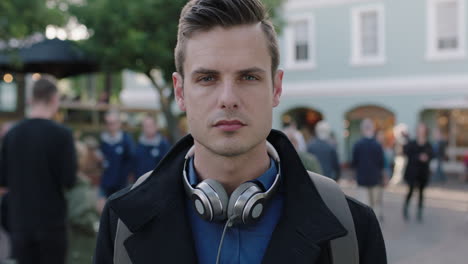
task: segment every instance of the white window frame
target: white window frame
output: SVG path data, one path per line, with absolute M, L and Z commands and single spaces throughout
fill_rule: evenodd
M 355 7 L 351 9 L 351 55 L 350 64 L 354 66 L 381 65 L 386 63 L 385 48 L 386 50 L 385 39 L 385 9 L 383 4 L 374 4 L 368 5 Z M 378 54 L 375 56 L 364 56 L 362 53 L 361 22 L 361 14 L 368 12 L 377 12 L 378 34 L 377 44 Z
M 430 61 L 446 60 L 459 59 L 464 59 L 466 56 L 466 0 L 427 0 L 427 44 L 426 59 Z M 459 45 L 457 50 L 442 51 L 438 49 L 437 42 L 437 37 L 436 5 L 439 3 L 443 3 L 446 2 L 457 2 L 458 6 L 458 30 L 457 34 L 458 40 Z
M 314 15 L 310 14 L 308 15 L 296 16 L 292 17 L 287 20 L 287 25 L 285 28 L 284 34 L 286 43 L 286 63 L 285 67 L 288 69 L 297 70 L 308 70 L 316 68 L 316 57 L 315 24 L 315 20 Z M 304 61 L 296 61 L 296 53 L 294 29 L 294 24 L 299 22 L 307 22 L 308 30 L 308 60 Z

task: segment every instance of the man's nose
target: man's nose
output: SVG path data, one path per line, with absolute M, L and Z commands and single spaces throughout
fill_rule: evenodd
M 219 97 L 219 103 L 221 108 L 224 109 L 237 109 L 239 106 L 239 98 L 237 88 L 235 82 L 230 80 L 225 80 L 222 84 L 220 88 L 221 89 Z

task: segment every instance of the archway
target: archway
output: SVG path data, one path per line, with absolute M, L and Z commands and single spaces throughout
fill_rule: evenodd
M 310 139 L 314 134 L 315 125 L 324 118 L 323 117 L 322 113 L 314 109 L 305 107 L 294 108 L 289 110 L 282 115 L 282 126 L 284 127 L 294 122 L 299 130 L 303 133 L 306 142 L 310 140 Z
M 395 117 L 394 113 L 387 109 L 383 107 L 375 105 L 363 105 L 354 108 L 347 112 L 345 116 L 345 132 L 344 134 L 346 146 L 345 148 L 347 161 L 350 161 L 352 157 L 352 148 L 355 142 L 361 138 L 360 125 L 361 121 L 366 118 L 373 120 L 376 127 L 376 131 L 381 131 L 383 134 L 383 141 L 384 147 L 390 147 L 394 144 L 393 128 L 395 125 Z

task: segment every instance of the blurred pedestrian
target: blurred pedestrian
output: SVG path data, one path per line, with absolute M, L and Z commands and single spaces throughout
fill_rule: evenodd
M 289 131 L 294 138 L 294 140 L 296 143 L 296 149 L 300 152 L 306 152 L 307 150 L 307 146 L 305 141 L 304 136 L 301 131 L 297 128 L 297 125 L 295 121 L 291 121 L 287 124 L 286 124 L 284 129 Z
M 6 187 L 9 193 L 8 204 L 8 219 L 13 249 L 13 257 L 21 264 L 35 263 L 60 264 L 65 263 L 67 245 L 66 224 L 66 203 L 64 189 L 72 187 L 76 179 L 76 154 L 71 131 L 65 127 L 51 120 L 57 112 L 59 105 L 59 96 L 57 88 L 51 80 L 41 79 L 34 83 L 30 115 L 15 125 L 5 136 L 0 163 L 0 185 Z
M 100 184 L 100 189 L 101 195 L 107 198 L 117 191 L 127 186 L 130 175 L 132 159 L 133 159 L 133 141 L 128 133 L 121 130 L 121 124 L 119 112 L 115 111 L 110 111 L 105 115 L 106 131 L 101 133 L 101 137 L 100 148 L 104 158 L 103 165 L 104 169 Z
M 312 154 L 304 151 L 300 151 L 298 146 L 299 146 L 295 131 L 293 127 L 288 127 L 283 130 L 283 131 L 290 141 L 296 150 L 298 155 L 302 162 L 306 170 L 320 174 L 322 174 L 323 173 L 319 163 L 316 157 Z
M 384 181 L 384 185 L 386 185 L 392 176 L 393 172 L 394 158 L 394 148 L 392 148 L 390 144 L 389 144 L 384 131 L 383 130 L 379 130 L 376 134 L 376 139 L 377 141 L 381 146 L 383 150 L 384 156 L 384 169 L 383 171 L 384 175 L 383 179 Z
M 411 140 L 408 144 L 404 146 L 404 152 L 408 160 L 404 176 L 405 180 L 409 187 L 407 195 L 403 207 L 403 215 L 405 220 L 409 220 L 409 214 L 408 210 L 410 201 L 415 187 L 418 187 L 419 191 L 419 200 L 417 210 L 417 220 L 422 221 L 423 217 L 424 195 L 424 190 L 428 183 L 430 170 L 429 167 L 430 161 L 433 156 L 433 150 L 428 141 L 428 131 L 427 127 L 424 123 L 420 123 L 417 127 L 416 140 Z
M 147 172 L 153 170 L 159 162 L 165 155 L 169 150 L 171 146 L 168 140 L 160 133 L 159 128 L 154 118 L 148 115 L 143 118 L 142 124 L 142 133 L 139 138 L 138 142 L 135 149 L 134 161 L 134 165 L 133 171 L 135 175 L 136 179 Z
M 92 262 L 92 257 L 96 240 L 97 230 L 97 226 L 99 219 L 99 215 L 97 207 L 97 191 L 93 185 L 91 180 L 85 171 L 88 166 L 90 152 L 88 146 L 81 142 L 76 142 L 76 148 L 78 156 L 78 164 L 77 181 L 74 187 L 65 194 L 68 202 L 69 243 L 69 247 L 67 260 L 67 264 L 86 264 Z
M 86 148 L 87 154 L 85 157 L 85 161 L 82 170 L 83 172 L 91 182 L 92 186 L 99 186 L 100 180 L 103 170 L 103 156 L 98 141 L 95 137 L 91 136 L 85 136 L 82 141 Z
M 330 126 L 326 121 L 321 121 L 317 123 L 315 130 L 316 132 L 316 137 L 311 141 L 307 147 L 307 151 L 315 156 L 318 160 L 322 169 L 323 175 L 335 180 L 338 180 L 341 172 L 336 149 L 329 143 L 331 132 Z
M 465 168 L 464 173 L 464 181 L 467 182 L 468 182 L 468 151 L 467 151 L 464 156 L 463 159 Z
M 361 123 L 361 132 L 363 137 L 358 141 L 357 141 L 353 147 L 352 158 L 352 166 L 355 170 L 358 186 L 367 193 L 367 201 L 361 201 L 371 206 L 379 219 L 383 220 L 382 202 L 384 178 L 385 177 L 384 170 L 384 154 L 382 146 L 377 141 L 374 136 L 375 130 L 373 121 L 369 119 L 364 119 Z
M 443 166 L 444 162 L 446 159 L 446 151 L 448 144 L 448 142 L 445 135 L 439 130 L 441 129 L 436 129 L 434 132 L 434 141 L 433 143 L 434 157 L 436 161 L 436 170 L 432 177 L 432 180 L 436 182 L 446 182 L 447 179 L 444 170 Z
M 406 156 L 405 156 L 403 148 L 407 144 L 409 140 L 409 136 L 408 129 L 406 124 L 401 123 L 394 127 L 393 131 L 395 139 L 394 150 L 395 157 L 394 160 L 393 172 L 390 183 L 391 185 L 395 185 L 399 184 L 403 182 L 404 174 L 406 168 L 407 160 Z

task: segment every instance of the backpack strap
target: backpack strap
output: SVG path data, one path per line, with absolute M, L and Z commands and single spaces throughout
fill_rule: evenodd
M 359 264 L 359 252 L 357 238 L 353 218 L 344 194 L 336 182 L 329 178 L 310 172 L 308 172 L 311 179 L 315 185 L 322 199 L 330 210 L 339 220 L 343 226 L 347 229 L 348 233 L 346 236 L 335 239 L 330 242 L 331 247 L 332 259 L 332 264 Z
M 116 233 L 114 243 L 114 247 L 113 264 L 132 264 L 127 251 L 124 246 L 124 241 L 133 234 L 132 233 L 119 217 L 117 225 Z M 152 173 L 152 171 L 149 171 L 137 179 L 137 181 L 132 185 L 131 190 L 135 188 L 146 180 Z

